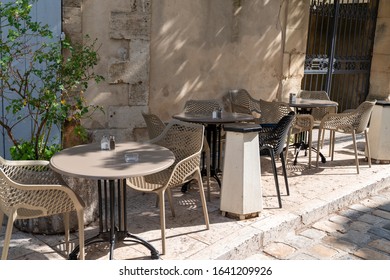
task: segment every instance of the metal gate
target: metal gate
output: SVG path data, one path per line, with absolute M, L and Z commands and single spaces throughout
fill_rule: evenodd
M 61 32 L 61 0 L 38 0 L 33 7 L 31 16 L 35 21 L 40 22 L 44 24 L 48 24 L 56 39 L 59 40 Z M 13 145 L 3 128 L 0 128 L 0 156 L 10 159 L 9 148 Z M 21 122 L 15 130 L 15 136 L 20 139 L 28 139 L 30 136 L 30 129 L 32 124 L 28 122 Z M 7 116 L 5 108 L 8 105 L 2 94 L 0 92 L 0 118 L 12 118 L 12 116 Z M 0 30 L 1 41 L 4 38 L 1 36 L 6 36 L 7 30 Z M 59 138 L 61 132 L 57 131 L 52 134 L 56 134 L 56 137 Z M 5 3 L 15 1 L 13 0 L 1 0 Z M 24 67 L 22 63 L 19 67 Z
M 302 89 L 311 90 L 325 90 L 331 99 L 339 103 L 339 111 L 355 108 L 367 98 L 369 87 L 369 79 L 376 22 L 379 0 L 311 0 L 306 59 L 302 84 Z

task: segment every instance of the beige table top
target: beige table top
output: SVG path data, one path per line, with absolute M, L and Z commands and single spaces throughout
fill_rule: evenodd
M 93 179 L 122 179 L 135 176 L 142 176 L 158 172 L 172 165 L 174 161 L 174 154 L 168 149 L 154 144 L 133 142 L 127 142 L 125 143 L 117 143 L 115 150 L 100 150 L 100 143 L 95 143 L 77 146 L 65 149 L 55 154 L 50 161 L 50 165 L 56 172 L 73 177 L 77 177 Z M 135 163 L 126 163 L 124 156 L 127 153 L 139 153 L 139 160 Z
M 255 119 L 252 115 L 240 113 L 222 112 L 222 114 L 221 118 L 213 118 L 212 115 L 185 113 L 181 113 L 174 115 L 173 114 L 173 118 L 183 121 L 200 123 L 209 124 L 216 124 L 231 123 L 245 121 L 250 121 Z
M 338 103 L 334 101 L 327 100 L 313 99 L 300 98 L 296 98 L 296 102 L 291 103 L 290 101 L 289 105 L 290 107 L 307 108 L 311 108 L 330 107 L 337 107 L 338 105 Z

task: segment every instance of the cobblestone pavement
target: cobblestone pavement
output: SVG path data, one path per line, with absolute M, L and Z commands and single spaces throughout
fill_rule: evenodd
M 316 222 L 310 226 L 299 231 L 290 233 L 284 238 L 271 243 L 264 247 L 262 251 L 256 254 L 251 255 L 246 259 L 271 259 L 294 260 L 338 260 L 342 259 L 347 260 L 361 259 L 370 260 L 390 260 L 390 188 L 386 188 L 376 195 L 363 200 Z

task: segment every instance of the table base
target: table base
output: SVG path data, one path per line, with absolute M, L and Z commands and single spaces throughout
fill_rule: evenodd
M 126 241 L 131 241 L 142 245 L 149 249 L 151 254 L 151 259 L 159 259 L 159 252 L 149 243 L 143 239 L 127 231 L 126 197 L 126 185 L 125 180 L 117 180 L 117 185 L 115 185 L 115 180 L 99 180 L 98 183 L 99 211 L 99 234 L 85 241 L 85 247 L 93 244 L 105 242 L 110 243 L 110 254 L 109 259 L 112 260 L 114 255 L 115 243 Z M 71 260 L 76 260 L 79 252 L 79 246 L 76 246 L 74 250 L 70 253 L 69 258 Z
M 143 245 L 150 250 L 151 255 L 151 259 L 159 259 L 160 257 L 159 252 L 151 245 L 143 239 L 128 232 L 121 231 L 115 230 L 115 239 L 112 243 L 110 238 L 111 232 L 103 232 L 93 237 L 86 240 L 85 243 L 85 247 L 98 243 L 109 242 L 110 244 L 110 260 L 113 253 L 116 243 L 125 241 L 129 241 L 137 243 Z M 76 260 L 79 252 L 79 245 L 69 254 L 69 260 Z
M 290 146 L 293 147 L 294 147 L 296 152 L 295 152 L 293 165 L 296 165 L 297 163 L 297 159 L 300 151 L 305 151 L 305 157 L 307 154 L 307 150 L 309 147 L 309 145 L 304 142 L 298 142 L 300 143 L 295 143 Z M 321 156 L 321 161 L 322 163 L 326 163 L 326 159 L 321 152 L 319 152 L 316 148 L 312 147 L 311 146 L 311 150 L 317 153 L 319 153 L 320 158 Z

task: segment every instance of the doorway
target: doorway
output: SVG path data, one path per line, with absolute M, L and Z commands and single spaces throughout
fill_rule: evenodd
M 369 89 L 369 80 L 378 6 L 380 0 L 311 0 L 306 57 L 301 88 L 307 90 L 325 90 L 331 99 L 339 103 L 339 111 L 355 108 L 366 99 Z

